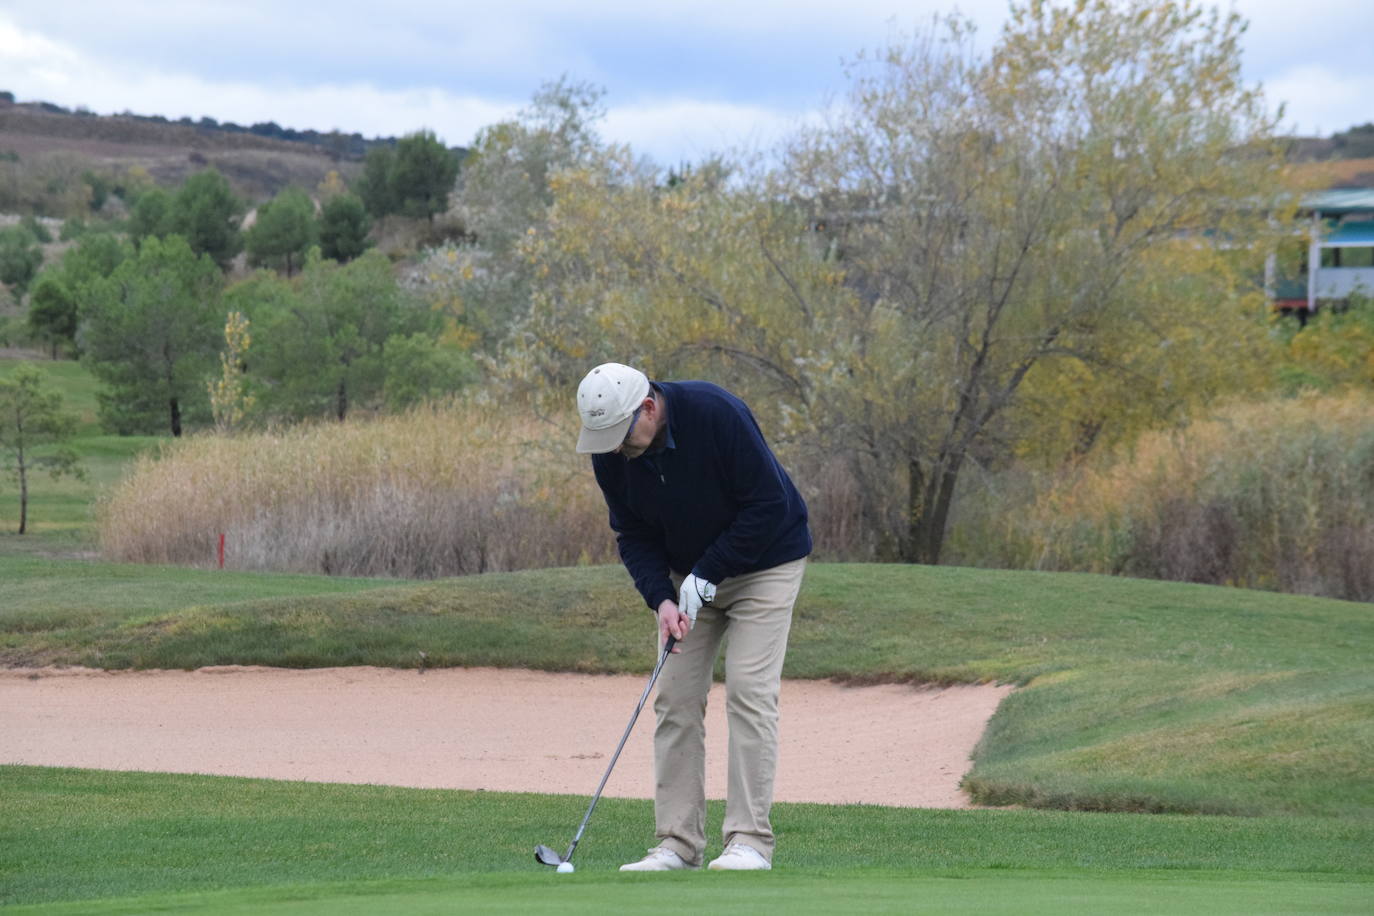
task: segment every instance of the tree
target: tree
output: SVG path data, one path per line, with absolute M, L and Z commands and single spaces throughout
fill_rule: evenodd
M 518 244 L 531 228 L 542 224 L 555 198 L 551 179 L 560 172 L 587 166 L 603 154 L 603 146 L 594 126 L 604 116 L 603 91 L 591 85 L 560 80 L 542 85 L 529 104 L 516 118 L 487 127 L 479 135 L 461 173 L 454 208 L 485 250 L 504 253 Z
M 121 263 L 133 254 L 133 248 L 129 243 L 113 233 L 100 232 L 85 234 L 76 244 L 63 255 L 59 270 L 63 281 L 80 300 L 81 289 L 94 280 L 110 276 Z
M 144 190 L 138 196 L 131 211 L 128 230 L 130 238 L 138 245 L 143 239 L 150 236 L 160 238 L 169 233 L 173 198 L 171 194 L 162 188 L 152 187 Z
M 314 244 L 317 228 L 314 203 L 302 189 L 291 187 L 282 191 L 272 200 L 259 206 L 256 220 L 243 236 L 250 263 L 261 266 L 283 266 L 287 276 L 291 276 L 307 249 Z
M 402 137 L 394 147 L 379 146 L 369 150 L 364 165 L 364 172 L 358 182 L 357 191 L 369 213 L 380 219 L 392 214 L 425 219 L 432 223 L 434 215 L 445 210 L 459 169 L 458 159 L 431 131 L 424 130 Z
M 475 381 L 477 377 L 476 364 L 467 350 L 444 344 L 427 333 L 417 332 L 408 335 L 397 333 L 388 338 L 384 345 L 383 356 L 384 371 L 383 398 L 387 407 L 395 411 L 430 399 L 455 393 Z
M 1067 11 L 1033 0 L 1013 7 L 1008 27 L 988 54 L 976 53 L 966 23 L 950 20 L 943 31 L 858 59 L 848 106 L 788 145 L 775 172 L 726 181 L 693 175 L 672 189 L 636 177 L 627 157 L 561 174 L 546 228 L 521 246 L 537 267 L 533 314 L 520 328 L 528 343 L 511 354 L 533 375 L 565 387 L 577 378 L 572 367 L 605 358 L 633 359 L 666 376 L 709 372 L 743 389 L 790 448 L 845 468 L 861 510 L 854 531 L 874 530 L 877 557 L 938 563 L 960 475 L 969 465 L 1004 466 L 1062 417 L 1110 423 L 1124 398 L 1150 403 L 1153 419 L 1168 418 L 1207 396 L 1205 383 L 1243 384 L 1228 370 L 1254 353 L 1245 328 L 1257 285 L 1229 263 L 1268 244 L 1270 215 L 1281 214 L 1283 156 L 1261 95 L 1240 81 L 1237 16 L 1203 15 L 1192 2 L 1083 0 Z M 1052 397 L 1069 372 L 1089 379 Z M 1222 336 L 1210 341 L 1192 330 L 1198 321 Z M 1154 356 L 1162 347 L 1178 350 L 1163 362 Z
M 395 162 L 395 152 L 391 146 L 376 146 L 369 150 L 365 158 L 363 173 L 357 181 L 357 193 L 371 215 L 380 220 L 399 211 L 399 202 L 396 196 L 393 178 Z
M 172 197 L 165 231 L 181 235 L 195 254 L 208 254 L 223 270 L 243 248 L 243 238 L 238 226 L 243 204 L 235 197 L 227 180 L 214 168 L 191 175 Z
M 327 259 L 345 263 L 359 256 L 371 246 L 368 236 L 371 226 L 362 200 L 354 194 L 345 192 L 333 196 L 324 204 L 320 216 L 318 232 L 322 256 Z
M 401 213 L 412 218 L 424 218 L 432 224 L 435 214 L 446 210 L 459 168 L 458 158 L 430 131 L 423 130 L 402 138 L 397 142 L 392 178 L 395 199 Z
M 89 286 L 93 281 L 111 276 L 114 270 L 131 252 L 130 246 L 115 235 L 101 232 L 83 235 L 74 247 L 67 250 L 59 264 L 48 267 L 39 274 L 31 293 L 27 323 L 32 334 L 49 345 L 55 360 L 62 346 L 78 351 L 82 303 L 88 298 Z
M 1374 156 L 1374 121 L 1360 125 L 1353 126 L 1346 130 L 1333 134 L 1333 155 L 1338 158 L 1353 159 Z
M 224 278 L 208 253 L 197 256 L 183 238 L 174 234 L 164 239 L 147 238 L 138 252 L 121 263 L 109 277 L 93 282 L 84 308 L 86 361 L 107 390 L 99 395 L 102 423 L 120 434 L 156 431 L 159 427 L 181 436 L 185 422 L 208 416 L 205 380 L 212 371 L 224 318 L 219 299 Z
M 331 169 L 317 185 L 316 194 L 317 199 L 326 202 L 348 191 L 347 187 L 338 171 Z
M 905 509 L 891 529 L 901 559 L 938 563 L 959 476 L 969 462 L 1003 457 L 1025 419 L 1024 385 L 1032 373 L 1072 365 L 1155 381 L 1130 360 L 1123 338 L 1168 346 L 1173 330 L 1207 308 L 1243 317 L 1244 285 L 1199 299 L 1177 285 L 1168 299 L 1156 299 L 1161 277 L 1220 267 L 1222 245 L 1264 244 L 1267 216 L 1280 209 L 1282 155 L 1272 139 L 1274 124 L 1259 93 L 1241 82 L 1238 42 L 1243 25 L 1237 16 L 1204 15 L 1195 4 L 1085 0 L 1066 10 L 1036 0 L 1013 8 L 1008 27 L 986 59 L 976 56 L 957 22 L 945 44 L 917 43 L 874 60 L 856 83 L 850 117 L 806 136 L 793 148 L 787 172 L 797 195 L 824 202 L 851 222 L 840 238 L 849 281 L 871 310 L 863 341 L 880 329 L 898 342 L 876 359 L 860 349 L 845 355 L 854 370 L 868 376 L 836 403 L 852 460 L 872 484 L 883 480 L 883 468 L 901 468 Z
M 483 349 L 495 351 L 514 326 L 526 316 L 537 270 L 521 247 L 545 229 L 555 197 L 553 184 L 558 174 L 596 166 L 605 152 L 594 126 L 604 114 L 602 89 L 562 79 L 542 86 L 516 118 L 487 127 L 479 135 L 460 173 L 452 210 L 474 239 L 466 245 L 445 247 L 431 252 L 416 280 L 417 291 L 435 303 L 442 303 L 450 319 L 476 333 Z
M 109 176 L 90 170 L 82 172 L 82 181 L 86 183 L 90 189 L 89 209 L 93 213 L 99 212 L 108 199 L 112 190 L 112 182 Z
M 1324 308 L 1299 328 L 1285 327 L 1280 332 L 1286 343 L 1287 364 L 1281 370 L 1282 381 L 1289 390 L 1353 387 L 1368 389 L 1374 387 L 1374 300 L 1365 295 L 1351 296 L 1345 308 Z
M 25 229 L 39 244 L 50 244 L 53 240 L 52 234 L 42 222 L 32 215 L 29 215 L 20 220 L 19 225 Z
M 0 283 L 6 284 L 19 296 L 23 295 L 42 262 L 43 256 L 42 251 L 32 233 L 22 226 L 12 226 L 0 230 Z
M 75 431 L 76 417 L 62 411 L 62 394 L 46 387 L 44 373 L 31 366 L 20 366 L 7 378 L 0 378 L 0 456 L 3 460 L 3 469 L 20 489 L 20 518 L 18 534 L 26 534 L 30 474 L 39 469 L 46 469 L 55 480 L 64 475 L 85 477 L 75 453 L 63 444 Z M 45 453 L 35 453 L 41 447 Z
M 258 303 L 249 316 L 258 330 L 250 369 L 259 403 L 270 414 L 296 419 L 327 415 L 343 422 L 356 407 L 375 408 L 383 405 L 388 372 L 385 350 L 393 335 L 405 337 L 430 327 L 434 318 L 397 285 L 388 258 L 374 250 L 345 265 L 322 259 L 313 249 L 295 286 L 258 281 Z M 235 294 L 234 302 L 245 301 Z
M 242 312 L 230 311 L 224 329 L 225 348 L 220 355 L 220 376 L 207 382 L 211 410 L 217 430 L 222 434 L 230 433 L 241 424 L 255 403 L 255 397 L 247 392 L 244 374 L 247 352 L 251 344 L 250 323 Z
M 31 333 L 50 347 L 52 358 L 57 360 L 60 346 L 74 346 L 78 323 L 78 303 L 58 276 L 58 272 L 49 270 L 42 273 L 35 282 L 31 293 L 27 321 Z

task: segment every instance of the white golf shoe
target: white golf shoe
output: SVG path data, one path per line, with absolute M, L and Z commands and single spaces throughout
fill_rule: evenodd
M 731 843 L 723 854 L 709 863 L 708 870 L 771 870 L 771 864 L 761 853 L 754 848 L 744 843 Z
M 696 867 L 687 864 L 675 851 L 662 847 L 656 847 L 649 850 L 647 855 L 641 860 L 620 866 L 620 871 L 657 871 L 688 870 Z

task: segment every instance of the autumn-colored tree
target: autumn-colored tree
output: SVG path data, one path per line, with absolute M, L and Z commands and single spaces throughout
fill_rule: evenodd
M 535 280 L 535 268 L 521 247 L 544 228 L 554 197 L 554 184 L 561 173 L 589 166 L 601 156 L 603 145 L 594 128 L 603 114 L 602 91 L 588 84 L 561 79 L 541 86 L 527 107 L 514 118 L 484 128 L 464 163 L 451 211 L 472 237 L 470 243 L 447 247 L 433 258 L 435 270 L 416 278 L 422 287 L 433 272 L 435 288 L 429 299 L 447 298 L 452 304 L 450 318 L 477 333 L 485 349 L 496 350 L 515 324 L 526 316 Z
M 316 186 L 316 196 L 321 202 L 326 202 L 348 191 L 347 185 L 338 171 L 331 169 Z
M 938 563 L 959 475 L 971 463 L 1005 463 L 1052 429 L 1058 442 L 1040 454 L 1070 452 L 1093 424 L 1119 422 L 1122 406 L 1147 405 L 1152 418 L 1182 409 L 1210 382 L 1237 384 L 1228 370 L 1252 356 L 1252 338 L 1240 328 L 1256 314 L 1243 249 L 1263 250 L 1282 192 L 1282 158 L 1262 96 L 1240 79 L 1239 17 L 1204 12 L 1193 2 L 1081 0 L 1067 9 L 1033 0 L 1014 6 L 1005 32 L 987 54 L 979 54 L 963 21 L 856 61 L 848 106 L 786 147 L 783 166 L 764 178 L 697 176 L 668 189 L 637 179 L 630 161 L 560 175 L 547 230 L 523 245 L 544 276 L 527 329 L 529 370 L 566 387 L 573 362 L 615 357 L 666 375 L 705 371 L 757 393 L 750 402 L 778 416 L 778 428 L 843 463 L 857 486 L 861 527 L 877 531 L 877 555 Z
M 242 312 L 232 311 L 227 316 L 224 330 L 225 348 L 220 354 L 220 375 L 207 383 L 211 411 L 218 432 L 224 434 L 232 432 L 242 423 L 255 402 L 255 397 L 248 393 L 244 373 L 244 365 L 251 342 L 250 323 Z

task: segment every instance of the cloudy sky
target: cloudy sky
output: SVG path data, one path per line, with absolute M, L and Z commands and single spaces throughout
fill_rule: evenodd
M 984 41 L 994 38 L 1006 17 L 1007 0 L 581 0 L 499 0 L 474 3 L 433 0 L 121 0 L 5 0 L 0 5 L 0 86 L 22 101 L 47 101 L 102 113 L 124 112 L 213 118 L 245 124 L 272 120 L 284 126 L 391 136 L 429 127 L 450 145 L 467 145 L 481 127 L 517 112 L 540 84 L 563 75 L 605 87 L 608 114 L 601 133 L 665 164 L 694 160 L 726 148 L 767 145 L 844 91 L 843 61 L 957 8 L 975 22 Z M 1374 28 L 1374 3 L 1364 0 L 1221 0 L 1251 22 L 1244 43 L 1246 77 L 1264 85 L 1270 101 L 1287 103 L 1286 125 L 1300 134 L 1324 134 L 1374 120 L 1374 58 L 1367 45 Z

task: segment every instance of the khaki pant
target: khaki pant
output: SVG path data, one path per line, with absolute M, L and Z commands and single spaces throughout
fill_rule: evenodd
M 680 654 L 670 656 L 660 675 L 655 702 L 656 833 L 659 845 L 674 850 L 690 865 L 701 865 L 705 848 L 705 709 L 721 641 L 725 639 L 726 711 L 729 729 L 727 802 L 722 832 L 724 843 L 745 842 L 771 860 L 775 844 L 770 819 L 778 745 L 778 704 L 780 679 L 794 604 L 802 582 L 805 558 L 765 570 L 727 579 L 719 584 L 715 601 L 701 610 L 694 627 L 680 645 Z

